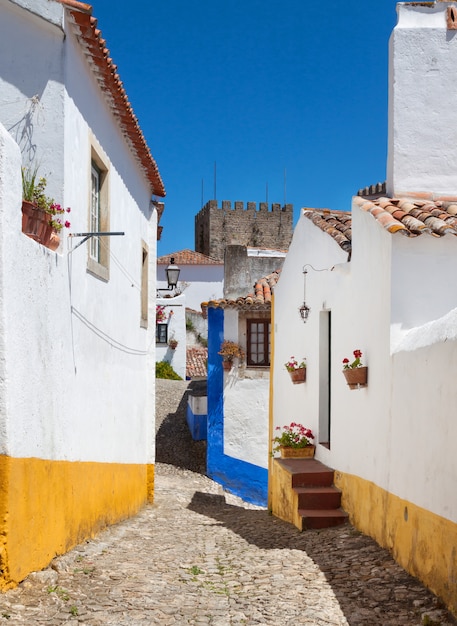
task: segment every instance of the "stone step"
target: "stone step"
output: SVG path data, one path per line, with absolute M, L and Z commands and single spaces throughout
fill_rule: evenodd
M 290 473 L 293 488 L 299 487 L 330 486 L 333 484 L 334 476 L 334 471 L 315 459 L 279 459 L 278 462 Z
M 340 508 L 331 510 L 325 509 L 317 510 L 299 509 L 298 512 L 302 519 L 302 530 L 313 529 L 320 529 L 342 525 L 348 521 L 348 514 Z
M 334 486 L 325 486 L 321 487 L 300 487 L 294 488 L 296 493 L 298 494 L 298 505 L 299 509 L 315 509 L 319 510 L 324 509 L 338 509 L 341 505 L 341 491 Z

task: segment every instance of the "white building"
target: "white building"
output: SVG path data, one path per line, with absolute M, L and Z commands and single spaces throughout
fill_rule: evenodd
M 166 268 L 171 264 L 171 258 L 180 269 L 178 288 L 186 297 L 186 307 L 194 311 L 200 311 L 201 302 L 222 297 L 224 281 L 224 266 L 223 262 L 191 250 L 185 249 L 156 258 L 157 260 L 157 285 L 159 289 L 167 288 Z
M 272 417 L 271 429 L 292 420 L 311 428 L 316 436 L 316 458 L 336 470 L 336 484 L 343 490 L 343 505 L 353 524 L 390 550 L 398 562 L 444 600 L 450 609 L 457 613 L 457 502 L 455 498 L 457 467 L 454 443 L 457 437 L 456 407 L 457 322 L 457 131 L 455 121 L 457 42 L 453 32 L 455 5 L 446 2 L 398 4 L 398 22 L 391 40 L 387 198 L 354 198 L 352 214 L 303 209 L 275 294 Z M 343 358 L 353 359 L 353 350 L 362 350 L 362 363 L 368 367 L 368 386 L 350 390 L 343 376 Z M 307 358 L 307 382 L 292 389 L 284 364 L 291 354 Z M 270 492 L 273 509 L 280 510 L 282 493 Z M 304 300 L 311 311 L 305 324 L 298 311 Z
M 4 538 L 0 587 L 11 586 L 105 525 L 134 514 L 153 494 L 155 446 L 154 412 L 155 320 L 157 210 L 150 197 L 165 195 L 164 186 L 89 6 L 74 0 L 3 0 L 0 4 L 0 370 L 1 390 L 0 398 L 1 506 L 1 533 Z M 79 235 L 70 239 L 63 230 L 59 249 L 55 253 L 21 233 L 21 165 L 39 166 L 39 173 L 48 179 L 47 193 L 70 210 L 71 233 L 115 232 L 124 234 L 85 240 Z
M 169 362 L 173 369 L 182 379 L 186 379 L 186 298 L 184 293 L 170 298 L 162 297 L 158 297 L 156 303 L 156 315 L 158 316 L 156 320 L 156 362 L 164 361 Z

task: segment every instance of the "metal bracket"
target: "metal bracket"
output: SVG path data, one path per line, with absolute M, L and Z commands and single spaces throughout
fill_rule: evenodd
M 126 232 L 92 232 L 88 233 L 70 233 L 67 237 L 83 237 L 82 241 L 81 241 L 73 248 L 69 251 L 69 255 L 71 253 L 84 243 L 89 239 L 93 237 L 108 236 L 124 236 Z

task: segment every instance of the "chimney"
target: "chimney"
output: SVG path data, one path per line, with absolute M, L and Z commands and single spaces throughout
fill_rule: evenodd
M 389 119 L 387 175 L 387 195 L 394 196 L 421 194 L 439 196 L 457 195 L 457 3 L 438 1 L 431 3 L 403 3 L 397 5 L 398 20 L 390 41 L 389 78 Z

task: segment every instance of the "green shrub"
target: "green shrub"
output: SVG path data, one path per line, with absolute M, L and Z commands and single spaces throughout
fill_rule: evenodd
M 174 380 L 183 380 L 173 369 L 169 362 L 164 361 L 156 362 L 156 378 Z

